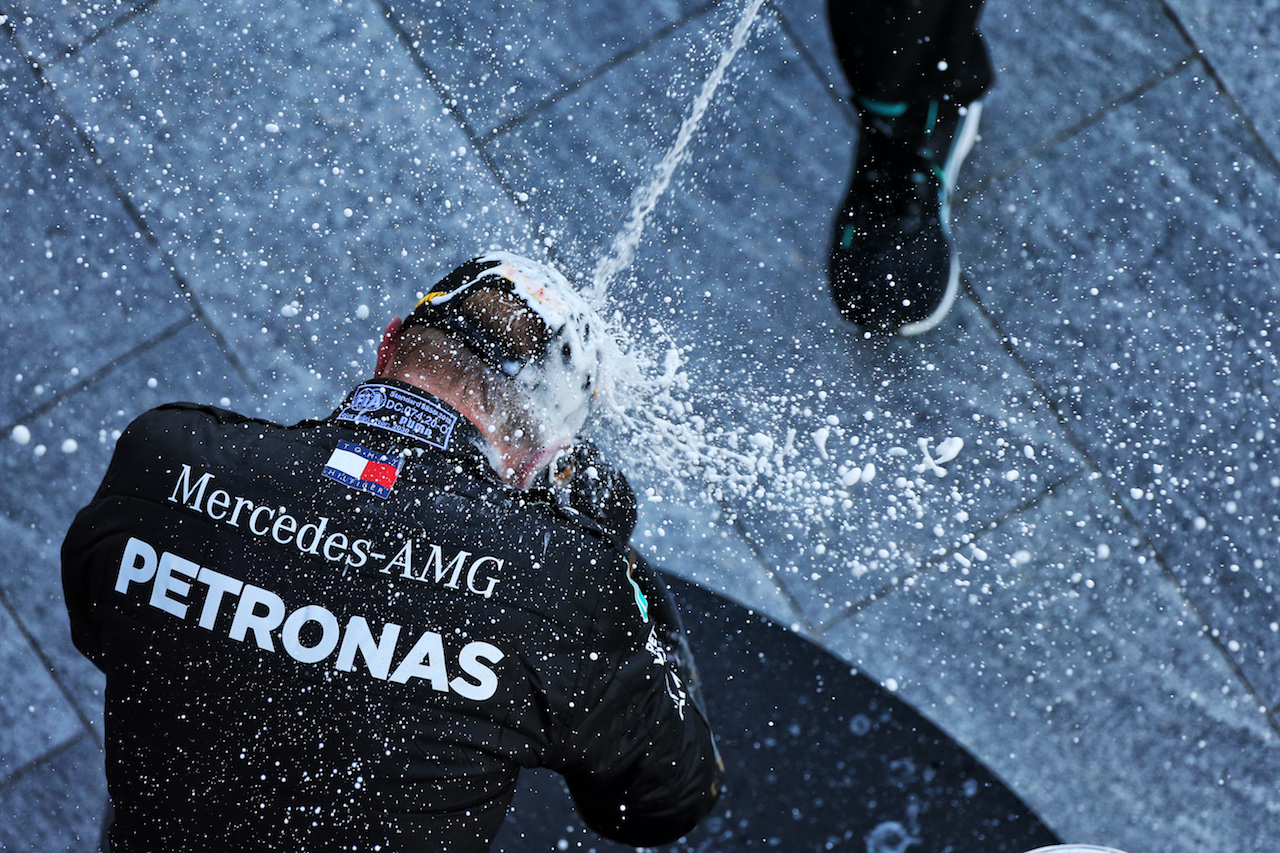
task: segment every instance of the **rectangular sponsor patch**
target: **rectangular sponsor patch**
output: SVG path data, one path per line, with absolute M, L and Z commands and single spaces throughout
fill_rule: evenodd
M 391 493 L 403 462 L 402 457 L 379 453 L 345 440 L 339 440 L 322 472 L 324 476 L 337 481 L 351 488 L 367 492 L 386 499 Z
M 458 416 L 439 402 L 422 395 L 410 393 L 401 388 L 377 382 L 367 382 L 358 387 L 350 400 L 336 416 L 337 420 L 353 424 L 372 427 L 415 439 L 442 450 L 449 448 Z

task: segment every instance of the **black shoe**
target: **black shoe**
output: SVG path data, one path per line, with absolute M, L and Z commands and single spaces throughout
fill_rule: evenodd
M 831 292 L 844 317 L 871 333 L 916 335 L 935 327 L 951 308 L 959 291 L 959 264 L 949 242 L 949 201 L 959 167 L 975 141 L 981 110 L 980 101 L 961 107 L 935 101 L 921 108 L 899 109 L 858 105 L 862 123 L 849 191 L 836 220 L 829 264 Z

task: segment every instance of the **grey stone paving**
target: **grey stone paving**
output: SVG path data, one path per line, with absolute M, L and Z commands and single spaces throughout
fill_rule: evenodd
M 655 395 L 653 409 L 756 459 L 756 488 L 713 487 L 705 465 L 662 470 L 666 444 L 633 431 L 615 442 L 642 493 L 640 540 L 665 567 L 787 623 L 897 691 L 999 773 L 1061 836 L 1146 853 L 1280 849 L 1280 618 L 1274 554 L 1280 533 L 1276 334 L 1280 193 L 1280 30 L 1275 3 L 1119 0 L 990 1 L 982 19 L 1000 75 L 987 100 L 982 141 L 962 178 L 953 222 L 969 288 L 945 326 L 916 341 L 868 341 L 839 320 L 822 282 L 828 222 L 842 193 L 855 132 L 818 0 L 771 0 L 761 12 L 610 296 L 633 340 L 682 346 L 689 387 Z M 142 409 L 174 398 L 208 401 L 289 420 L 327 411 L 369 368 L 381 325 L 446 268 L 492 244 L 549 254 L 586 281 L 670 147 L 746 3 L 663 0 L 600 12 L 600 4 L 354 0 L 132 0 L 0 0 L 0 273 L 5 297 L 0 456 L 0 666 L 0 850 L 93 850 L 105 792 L 101 776 L 101 678 L 70 646 L 60 597 L 57 548 L 75 510 L 90 497 L 118 432 Z M 940 478 L 922 460 L 952 436 L 965 445 Z

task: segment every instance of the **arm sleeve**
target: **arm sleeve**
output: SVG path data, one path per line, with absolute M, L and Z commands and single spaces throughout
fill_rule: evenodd
M 701 700 L 697 675 L 674 601 L 662 581 L 633 553 L 629 573 L 639 600 L 647 607 L 647 619 L 621 656 L 601 695 L 595 698 L 578 733 L 583 761 L 580 769 L 564 774 L 582 819 L 594 830 L 611 839 L 636 846 L 650 846 L 672 842 L 693 829 L 711 810 L 718 799 L 723 769 Z
M 88 508 L 78 514 L 63 543 L 61 550 L 61 573 L 65 604 L 68 612 L 70 632 L 74 646 L 100 669 L 102 648 L 100 627 L 93 611 L 88 538 L 93 534 L 86 516 L 91 512 Z
M 138 495 L 142 480 L 159 476 L 157 459 L 159 443 L 179 440 L 194 428 L 193 424 L 216 416 L 240 418 L 232 413 L 188 403 L 172 403 L 144 413 L 132 422 L 117 441 L 109 465 L 93 498 L 77 515 L 65 536 L 61 549 L 61 578 L 73 643 L 80 652 L 101 669 L 103 650 L 102 627 L 94 607 L 111 581 L 109 571 L 103 571 L 108 560 L 102 552 L 110 538 L 122 529 L 131 529 L 142 523 L 140 519 L 127 514 L 123 507 L 129 497 Z
M 104 540 L 125 521 L 116 507 L 121 490 L 120 486 L 139 465 L 137 449 L 147 434 L 146 424 L 151 413 L 146 413 L 131 424 L 118 440 L 106 472 L 91 502 L 78 512 L 64 539 L 61 548 L 61 578 L 72 640 L 75 647 L 99 668 L 103 667 L 102 627 L 94 608 L 102 591 L 96 587 L 103 583 L 103 572 L 94 570 L 101 565 L 102 556 L 99 552 Z

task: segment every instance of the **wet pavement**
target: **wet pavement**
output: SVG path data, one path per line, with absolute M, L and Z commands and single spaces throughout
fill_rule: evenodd
M 985 102 L 982 137 L 960 180 L 952 223 L 966 272 L 966 292 L 944 325 L 915 340 L 870 340 L 840 320 L 824 289 L 826 241 L 857 133 L 817 0 L 764 3 L 644 224 L 632 264 L 611 282 L 610 306 L 640 352 L 681 349 L 683 385 L 662 385 L 635 411 L 707 438 L 711 451 L 691 463 L 659 429 L 623 431 L 613 444 L 642 496 L 639 542 L 666 569 L 787 625 L 891 690 L 969 750 L 1062 837 L 1147 853 L 1264 851 L 1280 844 L 1280 612 L 1273 555 L 1280 533 L 1275 304 L 1280 291 L 1279 33 L 1272 4 L 1191 0 L 1077 0 L 1033 5 L 991 0 L 981 18 L 999 75 Z M 70 645 L 58 582 L 58 546 L 75 510 L 90 498 L 118 433 L 142 409 L 174 399 L 207 401 L 287 421 L 327 412 L 370 367 L 381 326 L 448 268 L 494 244 L 551 257 L 584 282 L 627 223 L 634 195 L 655 180 L 748 4 L 669 0 L 600 12 L 580 3 L 249 0 L 211 4 L 192 0 L 0 1 L 0 277 L 4 277 L 0 561 L 0 849 L 92 851 L 105 794 L 101 773 L 101 677 Z

